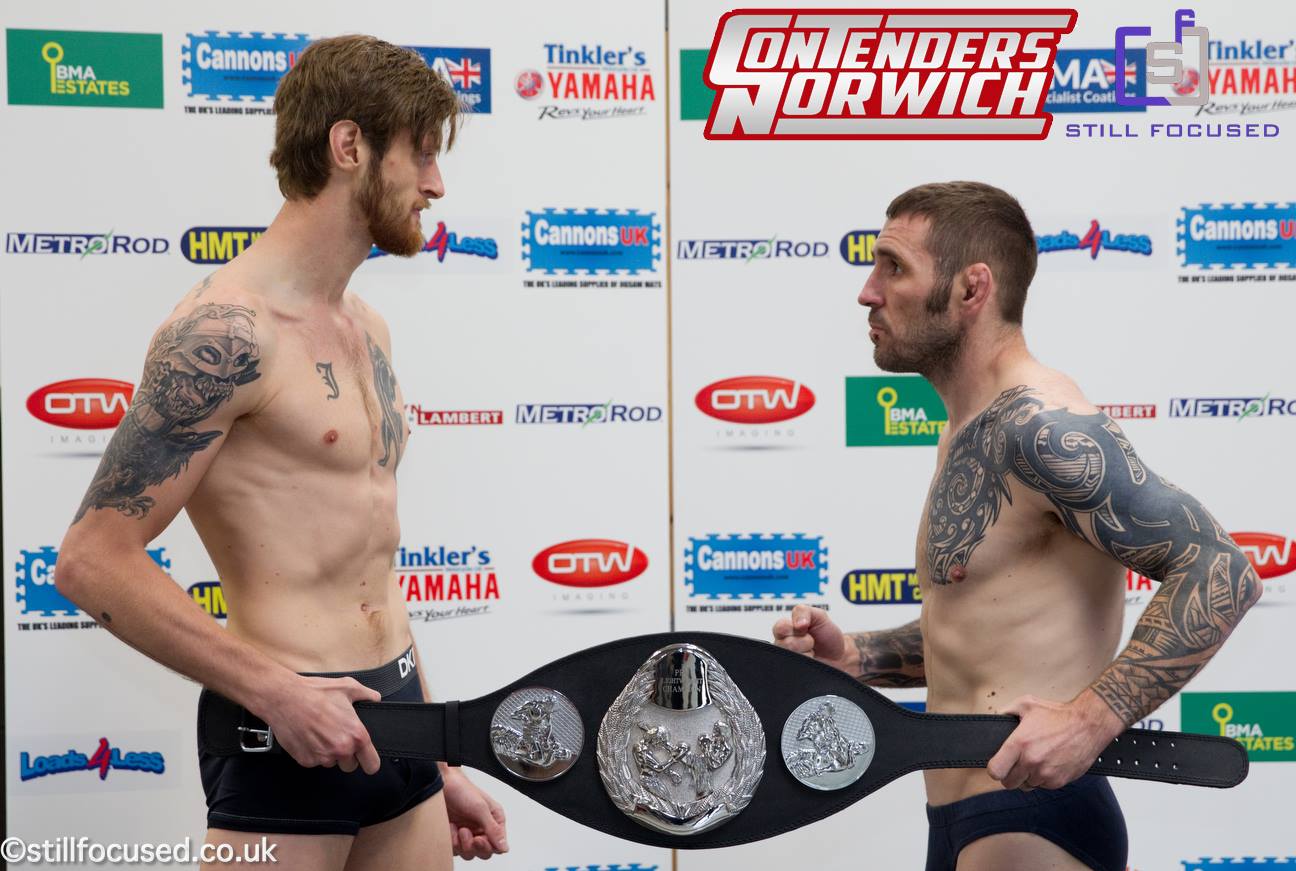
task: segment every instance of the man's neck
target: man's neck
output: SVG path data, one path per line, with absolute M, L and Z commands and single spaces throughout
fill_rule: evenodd
M 943 401 L 949 417 L 949 429 L 955 432 L 990 404 L 1002 391 L 1016 385 L 1008 383 L 1022 366 L 1034 362 L 1020 330 L 1016 329 L 994 337 L 969 337 L 956 361 L 943 372 L 926 375 Z
M 288 296 L 335 305 L 340 301 L 356 268 L 367 258 L 372 244 L 360 213 L 345 191 L 325 190 L 313 200 L 287 201 L 257 243 L 260 253 L 258 270 L 272 285 Z

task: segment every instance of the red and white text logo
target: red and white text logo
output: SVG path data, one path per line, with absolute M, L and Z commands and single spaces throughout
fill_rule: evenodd
M 1245 532 L 1234 532 L 1231 536 L 1240 549 L 1244 552 L 1261 579 L 1273 578 L 1296 571 L 1296 556 L 1291 538 L 1269 533 Z
M 110 379 L 88 378 L 62 381 L 47 385 L 35 391 L 28 397 L 26 405 L 29 413 L 41 421 L 58 426 L 75 429 L 111 429 L 117 426 L 130 406 L 134 388 L 132 383 Z
M 768 376 L 742 376 L 718 381 L 700 390 L 695 398 L 695 403 L 702 412 L 713 418 L 739 424 L 762 424 L 775 423 L 801 416 L 813 407 L 815 400 L 813 392 L 803 384 L 784 378 Z
M 978 10 L 864 9 L 822 10 L 741 9 L 726 13 L 719 21 L 704 76 L 717 95 L 703 135 L 711 139 L 1045 139 L 1053 117 L 1043 110 L 1059 39 L 1074 28 L 1076 11 L 1065 9 Z
M 556 544 L 538 553 L 533 560 L 533 570 L 542 578 L 556 584 L 573 587 L 597 587 L 610 586 L 628 581 L 642 574 L 648 566 L 648 556 L 641 550 L 623 542 L 603 539 L 583 539 Z

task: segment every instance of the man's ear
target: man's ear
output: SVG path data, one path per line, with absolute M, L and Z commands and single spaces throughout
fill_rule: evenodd
M 983 262 L 978 262 L 968 266 L 960 272 L 958 286 L 958 304 L 963 311 L 971 313 L 981 310 L 993 295 L 995 287 L 994 276 L 989 266 Z
M 354 121 L 342 120 L 333 124 L 329 131 L 329 147 L 331 164 L 345 172 L 356 172 L 363 164 L 364 155 L 362 152 L 364 148 L 363 137 L 359 127 Z

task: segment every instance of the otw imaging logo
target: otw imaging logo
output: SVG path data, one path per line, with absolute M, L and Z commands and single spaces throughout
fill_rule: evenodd
M 134 386 L 130 382 L 99 378 L 82 378 L 54 382 L 38 389 L 27 397 L 26 407 L 30 415 L 43 422 L 59 427 L 78 430 L 99 430 L 114 429 L 126 414 L 133 396 Z
M 1073 29 L 1077 13 L 1070 9 L 953 11 L 912 9 L 844 10 L 741 9 L 726 13 L 719 21 L 704 74 L 705 83 L 717 92 L 704 132 L 707 139 L 866 139 L 879 138 L 1044 139 L 1053 119 L 1044 110 L 1059 38 Z

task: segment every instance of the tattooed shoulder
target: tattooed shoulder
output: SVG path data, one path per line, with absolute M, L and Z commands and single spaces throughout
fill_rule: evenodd
M 384 455 L 377 461 L 379 466 L 396 468 L 403 450 L 405 433 L 404 420 L 397 398 L 397 382 L 390 363 L 381 346 L 366 332 L 366 337 L 372 368 L 374 390 L 381 415 L 380 434 Z

